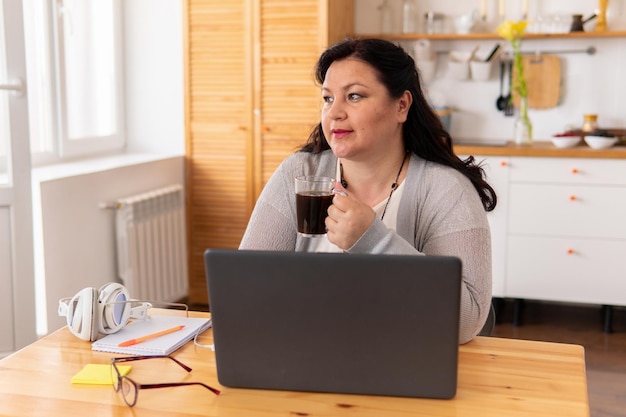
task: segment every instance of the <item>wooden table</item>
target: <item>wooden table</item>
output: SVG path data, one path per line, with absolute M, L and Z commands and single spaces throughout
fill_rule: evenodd
M 130 408 L 110 386 L 71 385 L 71 377 L 89 363 L 108 363 L 113 354 L 92 351 L 89 343 L 76 338 L 66 328 L 62 328 L 0 361 L 0 416 L 42 416 L 51 417 L 82 416 L 239 416 L 243 417 L 262 416 L 425 416 L 501 417 L 530 416 L 589 416 L 588 398 L 583 347 L 575 345 L 480 337 L 460 347 L 458 389 L 456 397 L 451 400 L 421 399 L 223 388 L 217 382 L 214 354 L 211 349 L 195 346 L 192 341 L 172 355 L 194 369 L 188 374 L 165 359 L 131 362 L 132 370 L 129 376 L 140 383 L 199 381 L 223 390 L 219 397 L 202 387 L 194 386 L 145 390 L 140 390 L 136 407 Z M 212 344 L 212 333 L 208 331 L 197 339 L 199 343 Z M 192 316 L 203 316 L 208 313 L 191 312 Z

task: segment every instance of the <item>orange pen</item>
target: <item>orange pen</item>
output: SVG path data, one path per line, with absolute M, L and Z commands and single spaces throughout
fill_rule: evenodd
M 126 347 L 130 346 L 158 337 L 171 333 L 178 331 L 184 328 L 184 325 L 180 325 L 168 329 L 151 334 L 137 338 L 128 340 L 123 342 L 118 345 L 118 347 Z

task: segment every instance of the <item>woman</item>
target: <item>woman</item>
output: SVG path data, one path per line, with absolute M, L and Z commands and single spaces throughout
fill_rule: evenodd
M 348 253 L 442 255 L 459 257 L 463 264 L 460 342 L 465 344 L 479 332 L 489 312 L 491 300 L 491 256 L 490 233 L 485 211 L 493 210 L 496 204 L 496 192 L 483 180 L 483 171 L 471 157 L 463 161 L 453 154 L 451 139 L 422 93 L 414 61 L 403 49 L 387 41 L 372 39 L 348 39 L 332 47 L 322 54 L 316 66 L 316 79 L 321 86 L 323 105 L 320 124 L 314 129 L 303 148 L 283 161 L 265 187 L 257 202 L 239 249 L 298 251 L 342 251 Z M 337 189 L 326 219 L 327 235 L 320 238 L 299 237 L 296 228 L 294 176 L 317 175 L 338 178 Z

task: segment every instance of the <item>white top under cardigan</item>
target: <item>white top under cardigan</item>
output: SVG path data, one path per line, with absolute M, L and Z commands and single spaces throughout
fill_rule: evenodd
M 395 230 L 389 228 L 377 217 L 361 238 L 345 253 L 399 254 L 456 256 L 462 260 L 463 272 L 459 342 L 465 343 L 472 339 L 480 330 L 489 312 L 491 301 L 491 239 L 487 217 L 478 194 L 469 179 L 454 169 L 424 160 L 412 153 L 400 197 Z M 289 251 L 315 251 L 314 239 L 298 236 L 296 228 L 296 218 L 294 177 L 301 175 L 335 176 L 337 158 L 328 150 L 318 154 L 298 152 L 285 159 L 269 180 L 259 197 L 240 245 L 240 249 Z

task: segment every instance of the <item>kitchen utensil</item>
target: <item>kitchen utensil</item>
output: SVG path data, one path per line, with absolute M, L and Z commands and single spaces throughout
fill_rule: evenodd
M 498 42 L 491 51 L 487 57 L 484 61 L 484 62 L 488 62 L 495 58 L 496 53 L 497 53 L 501 46 Z
M 570 32 L 579 32 L 584 31 L 584 24 L 592 20 L 598 16 L 595 14 L 591 15 L 591 16 L 584 20 L 583 21 L 583 16 L 580 14 L 575 14 L 573 15 L 572 16 L 572 21 L 570 29 Z
M 572 16 L 572 21 L 570 29 L 570 32 L 579 32 L 584 30 L 583 25 L 582 19 L 582 15 L 580 14 L 576 14 Z
M 470 61 L 474 60 L 475 55 L 479 48 L 479 45 L 476 45 L 470 54 L 468 61 Z
M 555 55 L 544 55 L 527 55 L 522 57 L 522 61 L 524 69 L 524 75 L 526 80 L 528 95 L 528 104 L 529 108 L 538 109 L 545 109 L 557 106 L 560 97 L 561 79 L 561 62 L 559 57 Z M 515 105 L 519 107 L 519 100 L 517 97 Z
M 502 59 L 500 62 L 500 95 L 497 99 L 496 104 L 496 106 L 499 111 L 503 111 L 505 109 L 506 103 L 506 99 L 503 93 L 504 76 L 505 70 L 505 63 Z
M 506 105 L 504 111 L 505 116 L 514 116 L 514 104 L 512 100 L 513 76 L 513 61 L 508 59 L 507 64 L 508 82 L 509 80 L 508 87 L 508 94 L 505 98 Z

